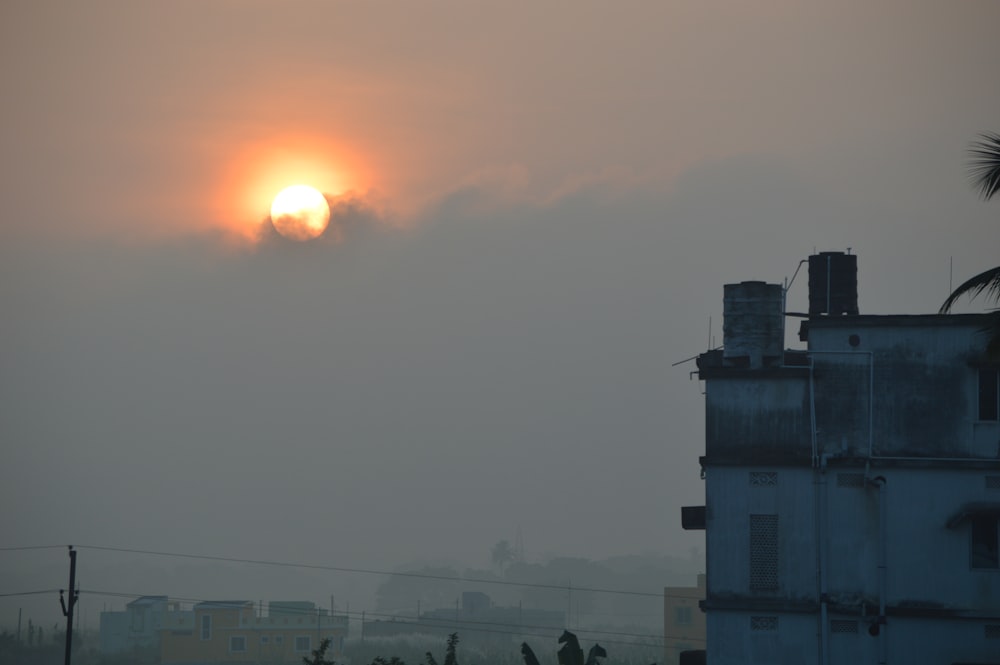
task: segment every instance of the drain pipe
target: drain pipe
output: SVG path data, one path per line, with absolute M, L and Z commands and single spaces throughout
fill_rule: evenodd
M 820 665 L 826 665 L 829 661 L 829 627 L 828 604 L 827 563 L 828 554 L 827 545 L 829 535 L 828 528 L 827 475 L 827 454 L 823 454 L 820 458 L 820 466 L 818 470 L 817 489 L 817 530 L 819 535 L 817 542 L 820 612 Z
M 884 476 L 876 476 L 869 481 L 878 487 L 879 517 L 879 543 L 878 560 L 879 612 L 876 622 L 873 626 L 873 634 L 879 637 L 879 653 L 878 664 L 884 665 L 888 662 L 887 657 L 888 648 L 886 630 L 887 558 L 887 508 L 885 492 L 886 480 Z

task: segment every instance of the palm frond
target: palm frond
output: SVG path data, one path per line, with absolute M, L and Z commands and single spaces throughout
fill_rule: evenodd
M 941 314 L 948 313 L 957 300 L 964 295 L 968 294 L 971 300 L 985 291 L 992 300 L 1000 301 L 1000 265 L 972 277 L 957 287 L 948 297 L 939 310 Z
M 1000 133 L 990 132 L 980 133 L 980 139 L 972 144 L 969 149 L 970 160 L 968 166 L 968 173 L 973 185 L 979 192 L 982 200 L 990 200 L 1000 189 Z

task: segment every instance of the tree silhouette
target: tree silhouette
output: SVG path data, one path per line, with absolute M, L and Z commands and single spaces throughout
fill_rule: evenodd
M 980 140 L 973 143 L 969 150 L 971 159 L 968 168 L 971 180 L 983 200 L 988 201 L 1000 191 L 1000 133 L 986 132 L 980 135 Z M 1000 265 L 973 276 L 965 281 L 952 292 L 941 306 L 939 313 L 948 313 L 959 298 L 968 294 L 972 299 L 985 292 L 988 298 L 996 302 L 1000 302 Z M 996 310 L 984 331 L 988 336 L 986 355 L 993 360 L 1000 360 L 1000 310 Z
M 334 661 L 325 659 L 326 652 L 332 643 L 329 637 L 322 640 L 317 649 L 312 650 L 312 658 L 302 657 L 302 660 L 305 665 L 335 665 Z
M 491 550 L 491 559 L 493 564 L 498 567 L 501 574 L 503 573 L 504 566 L 515 559 L 515 553 L 508 540 L 499 540 Z
M 588 657 L 584 660 L 584 655 L 577 636 L 568 630 L 564 630 L 558 641 L 562 646 L 557 653 L 557 660 L 560 665 L 598 665 L 598 658 L 607 657 L 607 652 L 596 642 L 589 651 Z M 521 646 L 521 652 L 525 665 L 539 665 L 538 659 L 528 644 L 524 642 Z

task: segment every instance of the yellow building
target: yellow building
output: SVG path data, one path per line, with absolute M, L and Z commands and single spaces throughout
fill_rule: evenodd
M 250 601 L 209 601 L 195 605 L 192 617 L 178 618 L 174 624 L 161 628 L 160 657 L 162 665 L 205 665 L 227 663 L 298 664 L 326 639 L 331 639 L 325 658 L 329 660 L 341 660 L 348 627 L 347 616 L 334 616 L 309 601 L 270 602 L 267 616 L 256 614 L 254 603 Z
M 680 652 L 705 649 L 706 639 L 706 616 L 699 606 L 699 601 L 704 600 L 706 592 L 706 581 L 705 574 L 698 574 L 696 587 L 664 587 L 664 663 L 676 665 L 680 662 Z

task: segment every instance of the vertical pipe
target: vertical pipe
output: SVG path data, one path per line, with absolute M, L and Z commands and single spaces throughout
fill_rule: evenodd
M 832 268 L 831 270 L 832 256 L 828 254 L 827 259 L 827 266 L 826 289 L 826 314 L 831 315 L 831 276 Z
M 878 487 L 879 516 L 878 574 L 879 612 L 877 620 L 879 643 L 878 647 L 879 651 L 878 664 L 886 665 L 888 653 L 886 611 L 887 601 L 886 597 L 887 591 L 887 505 L 885 491 L 886 479 L 882 476 L 877 476 L 870 481 Z
M 828 527 L 827 475 L 827 457 L 824 453 L 820 458 L 820 464 L 818 472 L 817 500 L 818 523 L 817 528 L 819 535 L 817 544 L 819 567 L 818 573 L 819 581 L 820 621 L 820 664 L 825 665 L 829 660 L 829 629 L 827 592 L 828 588 L 827 573 L 828 562 L 827 549 L 827 543 L 829 538 Z
M 879 485 L 880 536 L 880 548 L 879 552 L 880 564 L 879 568 L 880 620 L 883 624 L 880 634 L 880 662 L 884 665 L 887 661 L 888 650 L 886 624 L 887 564 L 887 505 L 885 493 L 885 482 L 884 477 Z

